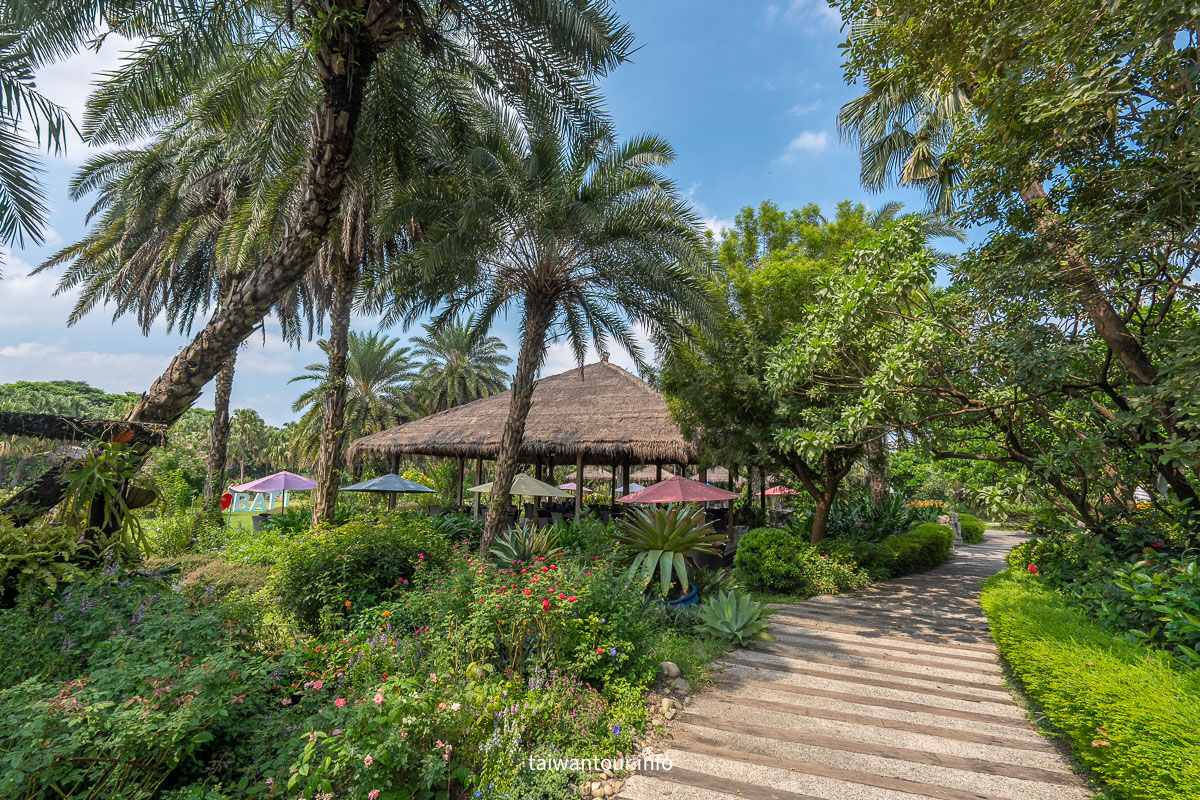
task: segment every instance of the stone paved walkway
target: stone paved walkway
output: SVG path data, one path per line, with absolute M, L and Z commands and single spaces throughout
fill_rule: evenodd
M 777 609 L 770 628 L 777 641 L 727 655 L 717 685 L 694 697 L 672 726 L 671 771 L 635 775 L 619 795 L 631 800 L 908 800 L 915 797 L 947 800 L 1081 800 L 1089 796 L 1083 781 L 1071 772 L 1065 759 L 1035 730 L 1003 680 L 1001 666 L 977 599 L 982 580 L 1004 568 L 1004 556 L 1020 535 L 989 530 L 983 544 L 959 548 L 958 557 L 935 570 L 845 596 L 823 596 Z

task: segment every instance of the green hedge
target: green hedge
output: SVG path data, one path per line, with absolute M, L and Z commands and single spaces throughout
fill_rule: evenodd
M 893 578 L 929 570 L 948 560 L 953 543 L 953 532 L 949 527 L 932 523 L 924 523 L 903 534 L 887 538 L 880 542 L 877 550 L 873 556 L 874 565 L 884 569 Z
M 1013 670 L 1050 721 L 1071 739 L 1076 756 L 1110 787 L 1113 796 L 1127 800 L 1190 800 L 1200 797 L 1200 671 L 1189 671 L 1173 666 L 1166 654 L 1134 643 L 1097 625 L 1036 577 L 1012 568 L 986 582 L 981 603 L 990 619 L 994 637 Z
M 821 553 L 816 547 L 800 538 L 792 531 L 770 528 L 759 528 L 746 533 L 740 538 L 734 559 L 736 575 L 741 583 L 754 590 L 809 596 L 824 593 L 832 594 L 851 589 L 863 588 L 871 583 L 870 578 L 855 565 Z
M 967 514 L 960 514 L 959 519 L 962 535 L 963 543 L 967 545 L 981 543 L 984 538 L 985 527 L 983 522 L 974 516 Z

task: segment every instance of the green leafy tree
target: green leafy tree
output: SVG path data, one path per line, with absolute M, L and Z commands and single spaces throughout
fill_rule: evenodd
M 476 335 L 474 320 L 468 317 L 462 320 L 449 320 L 443 326 L 425 325 L 425 336 L 412 337 L 413 355 L 423 360 L 415 384 L 425 412 L 434 413 L 504 391 L 508 381 L 506 369 L 512 362 L 502 341 L 496 337 Z
M 879 415 L 861 417 L 852 425 L 834 426 L 820 435 L 812 433 L 838 416 L 829 404 L 832 387 L 819 382 L 772 380 L 773 355 L 797 346 L 792 335 L 827 323 L 828 309 L 820 298 L 857 274 L 853 256 L 865 243 L 881 238 L 901 209 L 889 205 L 884 215 L 869 213 L 865 206 L 841 202 L 833 219 L 826 219 L 815 205 L 784 214 L 771 202 L 743 210 L 716 249 L 722 272 L 716 284 L 726 304 L 711 335 L 698 334 L 668 351 L 660 379 L 671 409 L 686 434 L 698 440 L 707 461 L 753 465 L 771 472 L 786 469 L 794 474 L 816 506 L 811 536 L 819 541 L 841 483 L 870 443 L 883 441 L 894 427 Z M 926 243 L 941 228 L 921 215 L 909 215 L 901 219 L 917 236 L 916 250 L 907 245 L 887 254 L 886 259 L 918 258 L 931 269 L 940 258 Z M 850 368 L 841 358 L 858 360 L 854 368 L 861 369 L 875 356 L 861 348 L 833 353 L 828 368 Z
M 648 135 L 618 146 L 602 135 L 569 145 L 551 131 L 537 131 L 530 137 L 510 126 L 493 125 L 469 158 L 470 189 L 477 201 L 428 231 L 428 240 L 417 252 L 416 273 L 410 284 L 396 286 L 396 295 L 417 297 L 388 318 L 411 320 L 435 311 L 434 328 L 474 311 L 474 333 L 484 335 L 499 312 L 520 308 L 520 345 L 509 413 L 503 430 L 491 503 L 480 548 L 486 553 L 505 523 L 508 498 L 536 378 L 550 340 L 562 336 L 581 365 L 590 340 L 604 354 L 614 342 L 644 366 L 644 351 L 633 336 L 633 323 L 645 324 L 655 336 L 670 337 L 684 320 L 705 314 L 709 302 L 700 280 L 709 267 L 696 216 L 659 169 L 672 161 L 673 153 L 665 141 Z
M 1195 293 L 1188 289 L 1200 254 L 1193 246 L 1199 219 L 1196 136 L 1200 91 L 1193 79 L 1199 38 L 1194 11 L 1178 4 L 1146 0 L 1117 6 L 989 4 L 966 0 L 880 4 L 850 0 L 839 5 L 852 30 L 846 48 L 846 75 L 868 89 L 841 111 L 842 129 L 861 143 L 864 182 L 877 189 L 892 181 L 926 188 L 937 205 L 990 230 L 985 242 L 955 270 L 955 286 L 970 297 L 981 321 L 972 335 L 977 374 L 988 374 L 991 395 L 971 395 L 980 407 L 993 407 L 1003 453 L 956 451 L 965 456 L 1010 459 L 1034 469 L 1091 529 L 1111 531 L 1103 507 L 1135 486 L 1166 484 L 1158 505 L 1167 512 L 1177 500 L 1184 515 L 1196 513 L 1200 433 L 1189 387 L 1198 381 L 1193 355 L 1200 342 Z

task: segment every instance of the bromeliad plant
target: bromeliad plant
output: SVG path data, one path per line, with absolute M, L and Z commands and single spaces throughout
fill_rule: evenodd
M 700 554 L 718 554 L 716 546 L 725 537 L 713 531 L 711 523 L 705 522 L 701 514 L 684 506 L 668 506 L 661 509 L 635 510 L 632 519 L 619 521 L 616 541 L 634 555 L 628 573 L 639 576 L 647 586 L 657 570 L 660 586 L 664 595 L 669 593 L 674 582 L 684 593 L 690 588 L 688 559 Z
M 700 623 L 696 627 L 697 631 L 709 634 L 742 647 L 755 648 L 758 641 L 774 641 L 774 637 L 767 633 L 768 618 L 772 612 L 764 608 L 763 604 L 752 600 L 748 595 L 738 595 L 733 592 L 722 592 L 705 601 L 699 608 Z

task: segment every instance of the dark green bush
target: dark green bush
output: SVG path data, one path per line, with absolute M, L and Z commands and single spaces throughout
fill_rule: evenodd
M 864 587 L 870 583 L 870 578 L 853 563 L 847 563 L 823 553 L 790 531 L 771 528 L 760 528 L 748 532 L 740 538 L 735 558 L 735 572 L 740 582 L 748 588 L 760 591 L 805 595 L 831 593 Z
M 984 538 L 985 525 L 980 519 L 968 514 L 959 514 L 959 522 L 961 527 L 963 543 L 967 545 L 981 543 Z
M 948 559 L 953 542 L 953 533 L 950 528 L 934 523 L 924 523 L 905 533 L 883 540 L 878 546 L 871 563 L 873 567 L 885 568 L 892 578 L 930 570 Z
M 295 537 L 272 575 L 269 586 L 283 609 L 306 631 L 317 633 L 326 625 L 339 623 L 352 608 L 378 603 L 408 583 L 419 561 L 432 565 L 444 563 L 450 553 L 450 544 L 428 517 L 409 515 L 388 515 L 377 519 L 357 518 L 338 528 L 320 529 L 306 536 Z
M 1176 669 L 1165 655 L 1131 642 L 1096 624 L 1021 566 L 988 580 L 982 596 L 983 609 L 990 619 L 993 636 L 1017 676 L 1051 722 L 1071 739 L 1076 756 L 1107 784 L 1114 797 L 1130 800 L 1184 800 L 1200 796 L 1200 672 Z

